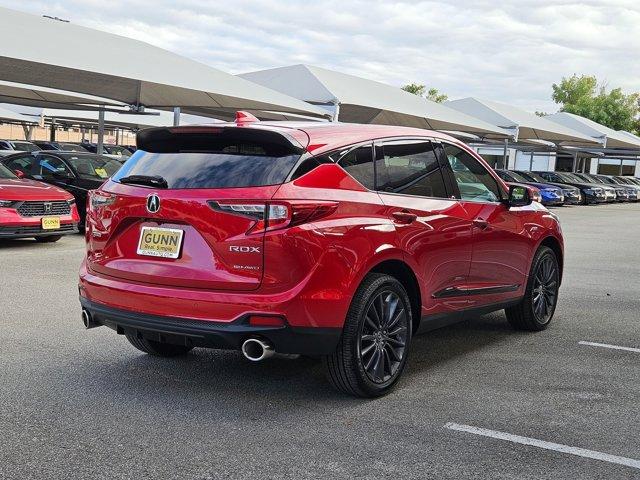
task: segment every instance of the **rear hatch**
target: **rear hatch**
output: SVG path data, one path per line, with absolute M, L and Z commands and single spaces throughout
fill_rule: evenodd
M 110 181 L 90 196 L 88 218 L 88 268 L 97 273 L 140 283 L 175 287 L 246 291 L 258 288 L 262 280 L 264 260 L 264 233 L 280 212 L 268 203 L 298 161 L 306 145 L 283 132 L 257 128 L 237 127 L 179 127 L 147 130 L 138 135 L 139 149 Z

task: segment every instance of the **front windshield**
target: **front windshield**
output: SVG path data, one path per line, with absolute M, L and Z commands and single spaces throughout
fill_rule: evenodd
M 547 182 L 547 180 L 546 180 L 539 175 L 535 173 L 531 172 L 527 172 L 525 173 L 521 172 L 521 173 L 524 177 L 536 182 L 543 183 Z
M 76 152 L 87 152 L 89 151 L 79 145 L 74 144 L 70 143 L 60 143 L 60 146 L 62 150 Z
M 18 177 L 11 171 L 11 170 L 4 166 L 4 165 L 0 164 L 0 178 L 3 179 L 14 179 Z
M 640 179 L 633 177 L 628 177 L 627 180 L 632 183 L 636 185 L 640 185 Z
M 66 159 L 77 173 L 81 177 L 93 179 L 105 179 L 111 176 L 118 171 L 122 164 L 116 160 L 107 157 L 91 155 L 70 155 L 66 157 Z
M 573 174 L 565 172 L 561 172 L 563 173 L 557 173 L 560 177 L 566 181 L 572 182 L 583 183 L 585 182 L 585 180 L 578 177 Z
M 593 179 L 588 177 L 587 175 L 579 173 L 575 173 L 569 174 L 568 173 L 564 175 L 570 175 L 582 182 L 593 183 L 594 183 L 594 180 Z
M 42 150 L 36 145 L 31 143 L 25 142 L 14 142 L 14 146 L 15 150 L 20 151 L 30 152 Z
M 619 184 L 616 181 L 608 177 L 600 176 L 602 177 L 595 177 L 596 181 L 599 181 L 600 183 L 613 184 Z
M 512 178 L 513 178 L 515 182 L 526 183 L 530 181 L 527 178 L 520 174 L 512 171 L 509 172 L 509 173 Z

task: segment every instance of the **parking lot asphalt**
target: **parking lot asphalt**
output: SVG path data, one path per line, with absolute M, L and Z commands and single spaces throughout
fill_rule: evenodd
M 159 359 L 143 355 L 106 327 L 85 331 L 81 323 L 75 278 L 84 249 L 82 236 L 67 237 L 55 244 L 38 244 L 30 240 L 0 242 L 1 327 L 0 332 L 0 478 L 191 479 L 228 478 L 432 478 L 443 479 L 640 478 L 640 433 L 640 350 L 640 308 L 640 204 L 554 208 L 561 219 L 566 241 L 565 274 L 555 319 L 550 329 L 536 334 L 511 331 L 502 313 L 485 316 L 415 338 L 405 377 L 390 395 L 376 400 L 351 399 L 331 390 L 318 363 L 310 359 L 274 359 L 258 364 L 249 363 L 238 353 L 198 349 L 182 359 Z M 615 456 L 596 459 L 516 441 L 492 431 Z M 590 342 L 631 348 L 620 350 L 579 343 Z M 609 461 L 619 457 L 631 461 L 625 465 Z M 473 428 L 490 431 L 479 434 Z

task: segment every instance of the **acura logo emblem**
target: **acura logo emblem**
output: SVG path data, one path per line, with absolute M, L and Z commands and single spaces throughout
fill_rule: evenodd
M 146 205 L 146 209 L 151 213 L 156 213 L 159 211 L 160 207 L 160 199 L 156 193 L 149 195 L 147 198 Z

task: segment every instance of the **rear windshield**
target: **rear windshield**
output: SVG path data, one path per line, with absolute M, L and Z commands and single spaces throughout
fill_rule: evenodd
M 225 147 L 220 153 L 206 152 L 154 153 L 138 150 L 128 160 L 113 178 L 116 182 L 125 177 L 133 175 L 159 176 L 165 179 L 169 189 L 222 188 L 263 186 L 283 183 L 299 158 L 299 154 L 274 155 L 255 145 L 234 145 Z

